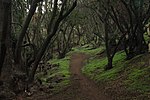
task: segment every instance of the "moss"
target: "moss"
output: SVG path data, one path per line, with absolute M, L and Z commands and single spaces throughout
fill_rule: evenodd
M 87 44 L 87 45 L 76 47 L 71 49 L 73 50 L 67 54 L 70 55 L 73 53 L 84 53 L 90 55 L 95 55 L 100 52 L 104 51 L 106 49 L 104 47 L 94 48 L 91 46 Z
M 113 64 L 115 64 L 119 62 L 124 61 L 126 56 L 125 53 L 126 52 L 121 51 L 119 53 L 118 51 L 114 57 L 113 62 Z
M 104 68 L 107 64 L 107 58 L 105 57 L 101 59 L 96 58 L 89 61 L 88 65 L 87 63 L 86 65 L 82 70 L 84 74 L 85 74 L 91 78 L 97 81 L 106 81 L 111 80 L 116 78 L 118 74 L 124 67 L 122 63 L 124 61 L 125 57 L 125 53 L 121 51 L 115 54 L 117 55 L 114 56 L 113 63 L 114 66 L 111 70 L 105 71 L 104 72 Z
M 66 77 L 70 76 L 69 67 L 69 63 L 70 59 L 69 58 L 65 58 L 63 59 L 54 59 L 49 61 L 49 63 L 54 64 L 59 64 L 58 73 L 57 71 L 58 74 L 62 74 L 66 76 Z M 55 73 L 55 74 L 56 74 L 57 73 Z
M 53 65 L 53 64 L 57 64 L 59 65 L 58 68 L 55 68 L 47 71 L 47 75 L 43 76 L 43 71 L 42 73 L 38 73 L 37 77 L 40 79 L 41 79 L 43 85 L 45 85 L 49 86 L 49 85 L 53 87 L 52 92 L 57 92 L 64 88 L 65 87 L 70 84 L 70 79 L 69 64 L 70 59 L 71 58 L 67 57 L 63 59 L 53 59 L 49 61 L 48 62 Z M 63 77 L 63 79 L 59 82 L 57 83 L 53 82 L 49 82 L 48 79 L 56 78 L 57 77 Z
M 125 69 L 127 73 L 127 78 L 124 82 L 127 86 L 129 90 L 134 91 L 138 91 L 143 93 L 147 93 L 150 92 L 150 84 L 149 86 L 150 80 L 150 76 L 149 71 L 150 73 L 149 58 L 149 54 L 143 54 L 139 55 L 128 61 L 126 61 L 126 66 L 129 66 L 125 68 L 127 69 Z
M 97 81 L 106 81 L 111 80 L 115 78 L 117 73 L 116 74 L 116 69 L 112 69 L 114 70 L 108 70 L 107 72 L 103 72 L 99 75 L 97 75 L 94 79 Z
M 107 64 L 107 57 L 99 58 L 95 57 L 97 53 L 104 51 L 104 48 L 99 48 L 93 49 L 91 46 L 87 45 L 83 45 L 85 46 L 73 48 L 73 49 L 74 50 L 67 54 L 68 56 L 63 59 L 54 59 L 49 61 L 49 63 L 54 64 L 58 64 L 60 65 L 57 70 L 52 70 L 48 71 L 48 75 L 44 76 L 42 76 L 41 72 L 39 75 L 41 78 L 44 84 L 48 85 L 47 81 L 46 80 L 51 77 L 54 77 L 58 75 L 63 75 L 64 77 L 64 79 L 59 83 L 55 84 L 55 83 L 51 85 L 54 87 L 53 91 L 58 91 L 62 88 L 69 85 L 70 83 L 70 79 L 69 81 L 70 76 L 69 67 L 70 55 L 73 53 L 85 53 L 91 56 L 86 62 L 86 65 L 83 67 L 82 72 L 86 75 L 92 79 L 96 80 L 98 82 L 105 82 L 107 81 L 111 83 L 112 80 L 116 80 L 121 76 L 119 75 L 125 76 L 125 80 L 124 78 L 122 81 L 129 91 L 137 91 L 147 94 L 150 92 L 150 84 L 149 86 L 150 80 L 150 73 L 149 75 L 150 70 L 149 61 L 149 57 L 146 53 L 146 55 L 139 55 L 130 60 L 126 61 L 125 58 L 126 56 L 124 52 L 122 51 L 116 53 L 113 60 L 113 67 L 111 70 L 105 71 L 104 68 Z
M 149 60 L 149 56 L 146 54 L 139 55 L 130 60 L 125 60 L 126 55 L 125 54 L 123 51 L 119 51 L 121 52 L 117 52 L 113 60 L 113 68 L 111 70 L 105 71 L 104 72 L 104 68 L 107 64 L 107 59 L 106 57 L 99 59 L 98 58 L 90 59 L 83 69 L 82 70 L 84 74 L 88 76 L 92 79 L 96 80 L 98 82 L 104 82 L 108 81 L 117 80 L 120 75 L 122 74 L 122 75 L 127 78 L 123 80 L 124 85 L 126 85 L 128 90 L 132 91 L 136 91 L 141 92 L 145 94 L 148 94 L 150 91 L 150 84 L 149 86 L 150 80 L 150 76 L 149 72 L 150 72 Z
M 129 72 L 127 80 L 124 81 L 126 85 L 127 85 L 129 90 L 135 90 L 141 92 L 150 92 L 150 87 L 149 82 L 150 84 L 150 77 L 149 79 L 150 75 L 148 71 L 150 70 L 150 67 L 142 68 L 142 69 L 139 67 L 134 67 L 136 68 L 131 68 L 133 69 L 129 71 L 131 72 Z

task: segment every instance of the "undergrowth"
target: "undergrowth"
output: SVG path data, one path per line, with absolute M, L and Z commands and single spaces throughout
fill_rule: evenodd
M 125 77 L 125 79 L 122 79 L 123 84 L 126 86 L 128 91 L 137 91 L 142 93 L 145 94 L 149 95 L 150 91 L 150 74 L 149 55 L 148 57 L 149 53 L 147 56 L 143 55 L 139 55 L 136 57 L 130 60 L 125 60 L 126 56 L 124 52 L 122 51 L 118 52 L 117 52 L 113 60 L 113 68 L 109 70 L 105 71 L 104 68 L 107 64 L 107 58 L 105 57 L 99 59 L 99 58 L 94 57 L 94 59 L 89 59 L 89 60 L 82 70 L 82 72 L 90 78 L 95 80 L 97 82 L 108 82 L 117 80 L 121 76 Z M 94 56 L 96 56 L 95 54 Z
M 104 68 L 107 64 L 107 58 L 105 57 L 100 59 L 98 58 L 90 60 L 82 70 L 84 74 L 85 74 L 91 78 L 97 81 L 102 81 L 100 80 L 106 81 L 111 79 L 115 79 L 115 78 L 117 75 L 124 67 L 121 63 L 124 61 L 125 57 L 125 53 L 121 51 L 117 53 L 114 58 L 113 61 L 114 68 L 110 70 L 106 71 L 104 71 Z
M 72 48 L 72 51 L 68 53 L 70 55 L 74 53 L 84 53 L 91 56 L 94 55 L 95 55 L 100 52 L 104 51 L 106 49 L 104 47 L 94 48 L 90 45 L 86 44 L 88 45 L 80 46 Z
M 57 64 L 58 65 L 60 66 L 53 68 L 49 70 L 47 70 L 47 75 L 43 75 L 43 72 L 37 75 L 38 78 L 42 80 L 42 84 L 44 84 L 46 86 L 54 87 L 51 89 L 53 92 L 57 92 L 59 91 L 70 84 L 70 79 L 69 64 L 70 59 L 71 58 L 67 57 L 63 59 L 53 59 L 47 62 L 53 65 Z M 59 81 L 59 78 L 61 78 L 60 82 L 55 82 L 54 80 L 58 80 L 56 79 L 54 78 L 58 78 Z M 48 81 L 49 80 L 51 81 Z
M 76 47 L 72 49 L 72 51 L 68 53 L 66 57 L 63 59 L 54 59 L 49 61 L 49 63 L 54 64 L 59 64 L 59 67 L 56 69 L 48 71 L 48 74 L 45 76 L 41 76 L 39 75 L 43 83 L 43 84 L 47 85 L 51 84 L 46 81 L 48 80 L 47 79 L 58 76 L 63 76 L 63 80 L 61 82 L 57 83 L 52 82 L 51 85 L 55 88 L 53 88 L 54 91 L 58 91 L 62 88 L 69 85 L 70 83 L 70 79 L 69 81 L 70 76 L 69 67 L 70 56 L 74 53 L 84 53 L 91 56 L 90 57 L 86 62 L 86 64 L 83 68 L 82 71 L 85 75 L 99 83 L 100 82 L 109 82 L 117 80 L 121 76 L 126 77 L 122 79 L 122 83 L 127 87 L 127 91 L 136 91 L 149 95 L 150 91 L 150 84 L 149 86 L 150 80 L 150 75 L 149 54 L 147 55 L 141 55 L 137 56 L 130 60 L 125 60 L 126 57 L 125 52 L 121 51 L 117 52 L 113 59 L 113 68 L 109 70 L 105 71 L 104 69 L 107 64 L 107 57 L 103 56 L 99 58 L 97 54 L 99 54 L 104 51 L 105 48 L 101 47 L 102 48 L 92 48 L 91 46 L 87 45 L 80 47 Z
M 150 84 L 149 86 L 150 80 L 150 68 L 149 61 L 150 63 L 149 58 L 149 54 L 147 55 L 140 55 L 129 61 L 127 61 L 127 65 L 130 66 L 125 70 L 129 70 L 127 72 L 128 74 L 127 79 L 124 81 L 125 83 L 128 87 L 128 89 L 132 91 L 133 90 L 134 90 L 148 94 L 146 93 L 150 93 Z

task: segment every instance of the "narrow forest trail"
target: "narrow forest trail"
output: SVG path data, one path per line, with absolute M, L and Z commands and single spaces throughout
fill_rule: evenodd
M 70 65 L 70 70 L 72 75 L 71 80 L 71 86 L 67 89 L 58 94 L 57 94 L 51 98 L 49 99 L 52 100 L 111 100 L 110 98 L 105 96 L 103 92 L 102 94 L 102 90 L 100 90 L 96 84 L 92 81 L 85 77 L 81 72 L 81 68 L 83 67 L 84 63 L 87 58 L 87 55 L 80 53 L 76 54 L 73 54 L 71 58 Z

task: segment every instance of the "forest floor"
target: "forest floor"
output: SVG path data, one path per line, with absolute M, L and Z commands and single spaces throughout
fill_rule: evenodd
M 143 54 L 136 57 L 130 60 L 126 60 L 125 57 L 125 53 L 122 51 L 117 52 L 114 58 L 113 63 L 113 69 L 107 71 L 103 70 L 107 63 L 107 59 L 105 56 L 105 52 L 104 54 L 103 49 L 91 49 L 83 47 L 84 48 L 78 48 L 76 49 L 72 52 L 68 54 L 66 58 L 65 58 L 60 61 L 60 59 L 53 62 L 52 60 L 52 62 L 57 64 L 59 62 L 60 66 L 59 67 L 63 66 L 65 66 L 59 69 L 58 67 L 58 71 L 62 70 L 63 76 L 67 76 L 69 77 L 62 79 L 61 83 L 55 83 L 58 84 L 62 84 L 64 79 L 65 80 L 67 80 L 67 84 L 65 86 L 63 85 L 57 88 L 59 90 L 57 92 L 53 92 L 52 93 L 51 88 L 43 86 L 42 88 L 38 87 L 34 93 L 33 91 L 31 96 L 20 97 L 16 100 L 150 100 L 150 88 L 149 84 L 150 80 L 149 75 L 150 77 L 149 71 L 150 73 L 150 54 Z M 55 80 L 50 80 L 50 82 L 55 82 Z M 51 75 L 55 77 L 55 75 L 48 74 L 47 76 Z M 54 89 L 57 87 L 53 87 Z M 60 76 L 62 75 L 57 75 Z M 49 82 L 48 85 L 50 84 Z M 65 88 L 60 88 L 63 87 Z
M 80 53 L 76 53 L 78 54 L 73 54 L 71 58 L 70 65 L 70 70 L 72 75 L 71 78 L 71 86 L 66 90 L 56 95 L 49 99 L 52 100 L 111 100 L 110 98 L 106 96 L 103 92 L 103 90 L 102 90 L 91 80 L 86 77 L 81 73 L 81 69 L 84 65 L 85 60 L 87 59 L 87 55 Z
M 88 56 L 86 54 L 82 53 L 73 53 L 71 57 L 70 62 L 71 82 L 70 86 L 56 94 L 52 95 L 47 94 L 43 93 L 45 94 L 40 93 L 40 91 L 36 94 L 30 97 L 25 99 L 30 100 L 113 100 L 110 97 L 105 94 L 104 95 L 103 89 L 100 88 L 96 83 L 85 76 L 83 75 L 81 70 L 85 63 L 88 58 Z M 23 99 L 18 99 L 21 100 L 25 100 Z

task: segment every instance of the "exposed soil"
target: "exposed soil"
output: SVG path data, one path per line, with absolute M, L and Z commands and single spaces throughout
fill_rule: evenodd
M 107 97 L 103 92 L 103 90 L 102 90 L 91 80 L 84 76 L 81 72 L 81 68 L 83 67 L 84 63 L 87 58 L 87 55 L 80 53 L 76 54 L 73 54 L 71 58 L 70 65 L 70 70 L 72 74 L 71 81 L 72 82 L 71 86 L 67 89 L 58 94 L 55 95 L 50 98 L 50 100 L 113 100 L 109 98 L 111 97 Z
M 30 96 L 19 95 L 16 99 L 12 99 L 15 100 L 150 100 L 149 98 L 150 98 L 149 94 L 144 95 L 136 91 L 131 92 L 127 91 L 126 87 L 123 82 L 126 78 L 127 74 L 125 70 L 125 72 L 121 72 L 119 77 L 115 80 L 114 80 L 107 82 L 100 82 L 98 85 L 93 81 L 88 78 L 84 75 L 82 74 L 81 70 L 85 63 L 88 58 L 88 56 L 82 53 L 76 53 L 78 54 L 73 54 L 70 61 L 71 83 L 68 87 L 56 94 L 52 94 L 47 87 L 41 87 L 41 89 L 37 90 Z M 148 54 L 145 60 L 147 63 L 145 66 L 149 66 L 149 59 L 146 59 L 150 57 L 149 56 Z M 7 99 L 3 99 L 2 100 L 6 100 Z M 132 64 L 134 62 L 133 60 Z M 41 86 L 37 87 L 40 88 L 40 87 Z M 142 57 L 141 59 L 143 59 Z M 136 59 L 135 61 L 137 61 Z
M 42 91 L 39 90 L 33 93 L 34 94 L 28 97 L 24 96 L 19 96 L 14 100 L 114 100 L 110 97 L 106 96 L 104 92 L 104 88 L 99 88 L 99 86 L 93 81 L 88 78 L 81 73 L 81 70 L 85 63 L 85 62 L 88 58 L 88 56 L 82 53 L 76 53 L 78 54 L 73 54 L 71 58 L 70 63 L 71 81 L 71 85 L 65 89 L 56 94 L 53 94 L 53 95 L 49 92 L 46 93 L 46 91 L 49 89 L 45 88 L 45 90 L 43 87 Z

